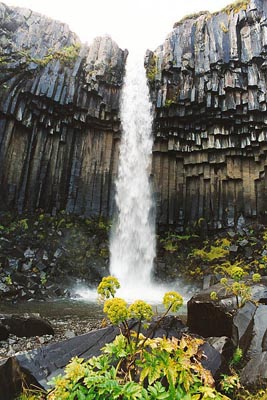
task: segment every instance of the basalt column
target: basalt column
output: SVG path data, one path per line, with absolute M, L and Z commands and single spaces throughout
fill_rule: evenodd
M 185 19 L 176 24 L 163 45 L 154 52 L 147 52 L 146 63 L 155 112 L 154 135 L 155 139 L 154 148 L 153 178 L 159 224 L 174 224 L 184 229 L 187 225 L 204 223 L 211 228 L 236 224 L 239 218 L 265 220 L 267 209 L 267 124 L 266 98 L 267 88 L 267 2 L 262 0 L 251 0 L 237 6 L 230 6 L 215 15 L 204 12 Z
M 0 2 L 0 209 L 29 210 L 40 208 L 49 211 L 62 209 L 82 215 L 111 216 L 114 205 L 114 180 L 117 173 L 118 140 L 120 136 L 119 107 L 119 99 L 127 52 L 122 50 L 108 37 L 96 38 L 91 46 L 81 44 L 76 35 L 72 33 L 66 25 L 52 20 L 26 9 L 8 7 Z

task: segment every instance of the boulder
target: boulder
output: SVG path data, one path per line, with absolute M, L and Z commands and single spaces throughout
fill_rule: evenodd
M 16 356 L 16 362 L 21 371 L 27 372 L 27 377 L 28 381 L 32 380 L 36 386 L 47 389 L 49 388 L 48 382 L 55 376 L 63 372 L 64 368 L 73 356 L 77 356 L 86 359 L 99 355 L 103 346 L 107 343 L 111 342 L 120 332 L 119 328 L 111 326 L 90 332 L 89 333 L 71 338 L 71 339 L 56 343 L 37 349 Z M 169 337 L 174 336 L 180 338 L 183 332 L 186 332 L 187 329 L 181 321 L 175 317 L 171 316 L 164 319 L 160 325 L 156 320 L 148 328 L 149 332 L 151 327 L 156 328 L 153 337 L 160 337 L 164 336 Z M 206 342 L 199 348 L 203 353 L 203 366 L 211 372 L 215 378 L 223 372 L 223 358 L 220 351 L 216 350 L 210 343 Z M 129 321 L 130 329 L 135 329 L 137 325 L 136 321 Z M 12 381 L 12 376 L 8 376 L 8 381 Z M 12 369 L 9 373 L 12 374 Z
M 260 354 L 254 355 L 241 372 L 240 376 L 241 380 L 241 383 L 245 386 L 249 388 L 262 387 L 260 388 L 267 387 L 267 351 L 265 351 Z
M 245 330 L 249 328 L 249 321 L 253 316 L 254 307 L 251 303 L 247 304 L 245 308 L 238 309 L 235 297 L 228 293 L 222 285 L 219 283 L 201 291 L 192 297 L 187 304 L 188 314 L 187 324 L 191 332 L 196 333 L 204 337 L 217 336 L 222 336 L 233 337 L 236 343 L 240 340 L 245 342 Z M 265 304 L 267 297 L 267 277 L 262 277 L 261 283 L 254 283 L 250 278 L 244 282 L 251 287 L 251 298 L 253 301 Z M 212 292 L 216 292 L 218 300 L 212 300 L 210 296 Z
M 0 320 L 1 324 L 7 328 L 9 332 L 19 337 L 27 337 L 47 335 L 54 335 L 54 331 L 52 325 L 47 320 L 43 319 L 38 316 L 27 314 L 21 316 L 19 315 L 0 315 Z
M 28 371 L 23 371 L 15 357 L 12 357 L 5 360 L 0 360 L 0 400 L 14 400 L 20 394 L 22 389 L 22 385 L 28 386 L 29 385 L 38 386 L 38 382 L 31 376 L 26 372 Z
M 232 333 L 232 327 L 233 315 L 236 308 L 236 304 L 235 299 L 227 294 L 223 286 L 219 283 L 199 292 L 190 299 L 187 305 L 188 315 L 187 324 L 191 332 L 198 334 L 204 337 L 214 337 L 224 336 L 231 337 Z M 218 294 L 219 300 L 212 300 L 210 296 L 211 292 L 215 292 Z
M 267 306 L 264 304 L 259 304 L 256 309 L 254 314 L 253 323 L 250 337 L 251 339 L 249 347 L 246 356 L 249 359 L 259 356 L 264 350 L 265 345 L 266 341 L 267 331 Z
M 107 343 L 111 342 L 119 333 L 119 329 L 115 327 L 111 326 L 106 328 L 95 330 L 86 334 L 82 335 L 60 342 L 51 344 L 43 347 L 17 356 L 16 358 L 20 367 L 24 370 L 27 370 L 34 379 L 38 382 L 39 386 L 48 389 L 49 387 L 48 383 L 51 379 L 51 377 L 60 374 L 72 357 L 77 356 L 86 359 L 99 355 L 102 347 Z
M 253 302 L 247 302 L 242 308 L 237 310 L 236 314 L 233 319 L 232 332 L 233 343 L 236 347 L 239 346 L 243 351 L 245 353 L 250 345 L 253 332 L 253 323 L 254 317 L 257 307 Z
M 9 335 L 9 331 L 6 326 L 1 323 L 0 324 L 0 340 L 5 340 L 7 339 Z

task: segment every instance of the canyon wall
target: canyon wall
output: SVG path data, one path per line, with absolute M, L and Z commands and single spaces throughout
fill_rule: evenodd
M 147 52 L 146 64 L 155 113 L 154 133 L 155 139 L 153 165 L 154 188 L 157 205 L 158 221 L 162 224 L 174 224 L 181 228 L 189 224 L 200 223 L 212 228 L 235 224 L 244 218 L 265 221 L 267 209 L 267 114 L 266 110 L 267 78 L 267 0 L 251 0 L 237 3 L 216 14 L 205 12 L 187 18 L 175 24 L 173 30 L 166 39 L 165 43 L 154 52 Z
M 114 206 L 114 180 L 117 172 L 118 146 L 120 134 L 119 109 L 119 98 L 124 73 L 127 51 L 123 51 L 108 37 L 96 38 L 90 46 L 81 44 L 77 36 L 70 31 L 67 25 L 52 20 L 26 9 L 8 7 L 0 2 L 0 210 L 10 209 L 19 211 L 41 209 L 51 212 L 62 209 L 81 215 L 111 216 Z
M 267 178 L 266 174 L 267 126 L 266 94 L 267 90 L 267 0 L 245 0 L 216 14 L 205 12 L 184 19 L 176 24 L 163 45 L 153 52 L 148 51 L 145 60 L 155 116 L 154 123 L 154 141 L 152 181 L 154 189 L 158 222 L 162 225 L 172 225 L 182 229 L 191 224 L 203 224 L 211 229 L 235 224 L 244 217 L 265 222 L 267 210 Z M 65 209 L 69 212 L 89 216 L 112 216 L 114 209 L 114 181 L 116 176 L 120 135 L 119 100 L 127 55 L 108 37 L 96 38 L 90 46 L 82 44 L 66 25 L 24 9 L 9 7 L 0 2 L 0 210 L 28 210 L 43 209 L 49 212 Z

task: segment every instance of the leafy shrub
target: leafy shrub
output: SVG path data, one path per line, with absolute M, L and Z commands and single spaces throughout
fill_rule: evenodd
M 153 314 L 152 307 L 142 300 L 137 300 L 128 307 L 124 300 L 114 297 L 119 284 L 115 277 L 105 277 L 98 287 L 98 292 L 104 303 L 104 310 L 112 323 L 119 324 L 122 333 L 115 338 L 113 342 L 105 345 L 100 356 L 91 358 L 87 362 L 81 358 L 76 357 L 66 366 L 64 375 L 57 376 L 53 381 L 54 387 L 45 397 L 49 400 L 102 400 L 106 399 L 131 400 L 172 400 L 176 399 L 185 400 L 230 400 L 226 396 L 218 392 L 214 387 L 214 381 L 210 371 L 206 370 L 201 363 L 203 355 L 200 346 L 205 342 L 201 339 L 184 335 L 179 339 L 173 337 L 169 339 L 164 337 L 151 339 L 154 329 L 156 329 L 163 317 L 158 320 L 152 331 L 148 329 L 146 336 L 142 334 L 140 329 L 143 321 L 151 320 Z M 181 295 L 175 292 L 168 292 L 164 295 L 163 302 L 166 311 L 164 317 L 170 310 L 176 312 L 184 302 Z M 138 319 L 137 331 L 130 331 L 127 321 L 128 316 Z

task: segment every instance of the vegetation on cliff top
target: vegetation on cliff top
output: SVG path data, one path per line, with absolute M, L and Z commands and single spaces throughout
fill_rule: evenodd
M 194 20 L 198 18 L 203 15 L 207 15 L 205 16 L 210 17 L 213 15 L 217 15 L 221 13 L 226 13 L 230 15 L 232 11 L 234 14 L 237 13 L 242 10 L 246 10 L 248 5 L 250 2 L 250 0 L 236 0 L 236 1 L 228 5 L 222 9 L 218 11 L 211 13 L 208 11 L 201 11 L 197 13 L 188 14 L 174 24 L 173 28 L 179 27 L 178 26 L 183 24 L 186 20 L 194 19 Z

